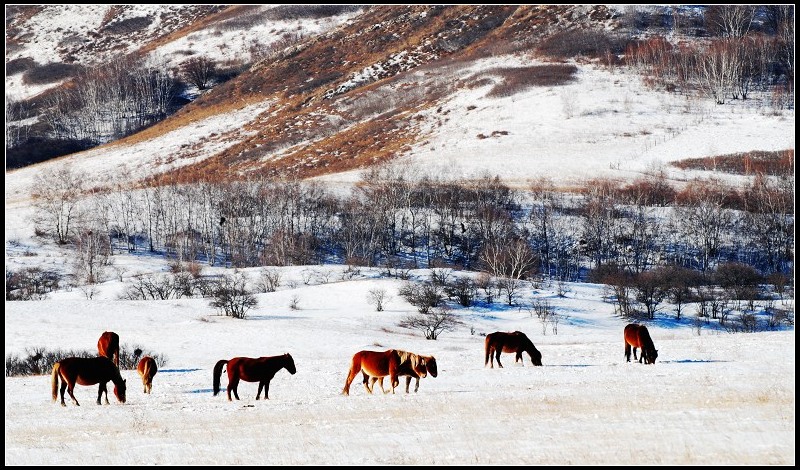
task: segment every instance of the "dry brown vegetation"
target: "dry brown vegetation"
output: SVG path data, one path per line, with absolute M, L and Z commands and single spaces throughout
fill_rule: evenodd
M 777 151 L 754 151 L 699 158 L 693 158 L 672 162 L 672 165 L 685 170 L 689 169 L 715 171 L 743 175 L 765 174 L 779 176 L 784 175 L 789 176 L 794 174 L 794 149 Z

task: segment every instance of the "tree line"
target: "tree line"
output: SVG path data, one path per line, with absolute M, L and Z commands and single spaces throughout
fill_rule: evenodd
M 525 279 L 537 274 L 566 281 L 586 280 L 589 272 L 611 266 L 635 274 L 670 265 L 705 273 L 726 262 L 744 263 L 764 275 L 792 272 L 794 243 L 794 177 L 755 176 L 745 187 L 734 188 L 718 180 L 693 181 L 679 191 L 655 176 L 624 184 L 606 180 L 589 181 L 579 193 L 562 193 L 548 180 L 533 181 L 527 188 L 512 188 L 493 175 L 470 181 L 448 181 L 417 175 L 411 167 L 386 165 L 370 170 L 351 192 L 337 192 L 316 181 L 254 179 L 237 181 L 210 181 L 193 184 L 157 184 L 143 188 L 131 188 L 123 177 L 110 189 L 90 190 L 81 177 L 68 167 L 43 173 L 36 182 L 34 191 L 36 232 L 75 249 L 84 269 L 82 278 L 91 284 L 98 277 L 94 266 L 102 266 L 114 250 L 156 253 L 178 263 L 204 263 L 228 267 L 277 266 L 330 263 L 397 268 L 444 267 L 481 271 L 504 278 Z

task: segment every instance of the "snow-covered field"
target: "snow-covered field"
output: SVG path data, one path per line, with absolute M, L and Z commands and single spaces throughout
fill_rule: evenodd
M 218 315 L 203 299 L 160 301 L 113 300 L 122 285 L 110 280 L 91 301 L 77 291 L 55 294 L 46 301 L 6 302 L 5 355 L 40 346 L 50 349 L 94 349 L 100 333 L 110 329 L 120 334 L 123 346 L 140 345 L 166 357 L 168 362 L 155 377 L 152 395 L 144 395 L 136 371 L 122 371 L 128 383 L 128 403 L 96 406 L 96 386 L 76 386 L 77 408 L 67 399 L 66 409 L 50 400 L 50 376 L 6 377 L 5 465 L 69 464 L 73 465 L 192 464 L 623 464 L 795 464 L 795 331 L 730 334 L 708 326 L 697 332 L 688 320 L 676 322 L 665 313 L 648 325 L 660 356 L 655 366 L 624 362 L 622 331 L 626 321 L 613 315 L 612 305 L 603 302 L 601 285 L 571 284 L 565 297 L 558 297 L 553 288 L 527 289 L 525 296 L 548 299 L 562 318 L 556 333 L 543 334 L 541 322 L 527 311 L 495 304 L 456 310 L 464 325 L 429 342 L 419 332 L 398 327 L 398 320 L 415 309 L 396 294 L 401 282 L 366 270 L 351 280 L 342 280 L 343 266 L 283 268 L 284 285 L 277 292 L 258 294 L 259 305 L 244 321 Z M 419 392 L 369 396 L 356 378 L 349 397 L 341 394 L 352 354 L 362 349 L 381 350 L 395 348 L 436 356 L 440 375 L 422 379 Z M 240 356 L 270 356 L 289 352 L 296 362 L 296 376 L 282 369 L 271 382 L 269 401 L 254 401 L 257 383 L 240 383 L 240 401 L 228 402 L 224 395 L 212 395 L 212 369 L 217 360 Z M 525 331 L 543 355 L 543 367 L 515 364 L 511 354 L 503 354 L 505 369 L 483 367 L 483 333 L 515 330 Z M 384 312 L 377 312 L 366 299 L 368 290 L 383 288 L 392 296 Z M 306 285 L 301 271 L 331 272 Z M 289 308 L 295 296 L 299 309 Z

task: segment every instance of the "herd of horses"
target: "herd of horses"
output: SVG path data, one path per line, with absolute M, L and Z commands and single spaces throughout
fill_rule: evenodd
M 70 357 L 60 360 L 54 365 L 51 376 L 52 400 L 57 401 L 60 381 L 60 403 L 65 406 L 65 390 L 76 405 L 80 406 L 73 393 L 76 384 L 85 386 L 98 385 L 97 405 L 102 404 L 102 399 L 105 394 L 105 403 L 109 404 L 107 386 L 108 381 L 114 383 L 113 393 L 120 403 L 126 403 L 126 380 L 122 378 L 119 367 L 119 337 L 116 333 L 105 331 L 97 342 L 98 357 Z M 358 374 L 362 373 L 362 382 L 368 394 L 373 394 L 375 383 L 379 384 L 383 393 L 394 393 L 401 377 L 406 377 L 406 393 L 409 393 L 411 379 L 416 379 L 414 392 L 418 392 L 420 379 L 428 376 L 437 377 L 438 369 L 436 358 L 396 349 L 383 351 L 360 350 L 353 355 L 342 394 L 349 395 L 351 384 Z M 221 390 L 221 377 L 223 369 L 227 366 L 227 397 L 230 402 L 234 396 L 239 401 L 238 386 L 240 381 L 259 383 L 256 401 L 264 391 L 264 399 L 269 399 L 269 383 L 282 368 L 294 375 L 296 371 L 294 360 L 288 352 L 280 356 L 248 357 L 237 357 L 219 360 L 213 368 L 213 395 L 217 396 Z M 533 366 L 542 366 L 542 354 L 525 334 L 519 331 L 487 333 L 484 344 L 485 352 L 485 366 L 490 365 L 493 369 L 495 360 L 501 369 L 500 353 L 515 353 L 515 361 L 524 364 L 523 353 L 527 353 Z M 659 354 L 645 325 L 631 323 L 624 327 L 625 359 L 630 363 L 631 349 L 635 361 L 637 348 L 641 350 L 638 361 L 645 364 L 654 364 Z M 158 370 L 156 362 L 151 356 L 145 356 L 138 362 L 137 371 L 142 380 L 144 394 L 151 393 L 153 379 Z M 387 392 L 383 380 L 388 376 L 391 387 Z

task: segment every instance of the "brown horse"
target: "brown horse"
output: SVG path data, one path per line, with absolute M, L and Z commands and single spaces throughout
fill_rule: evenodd
M 284 368 L 293 375 L 297 372 L 292 356 L 287 353 L 283 355 L 256 358 L 244 357 L 235 357 L 229 360 L 221 360 L 216 363 L 213 373 L 213 395 L 216 396 L 220 391 L 220 379 L 223 366 L 227 363 L 227 373 L 229 381 L 227 388 L 227 397 L 231 402 L 231 391 L 238 401 L 238 385 L 240 380 L 248 382 L 260 382 L 255 400 L 259 400 L 263 388 L 265 399 L 269 399 L 268 395 L 270 382 L 277 372 Z
M 398 373 L 402 361 L 399 352 L 393 349 L 380 352 L 363 350 L 355 353 L 351 361 L 351 365 L 342 394 L 349 395 L 350 385 L 359 372 L 364 372 L 365 375 L 373 377 L 382 377 L 389 376 L 393 394 L 397 385 L 399 385 Z M 373 392 L 370 387 L 365 379 L 364 385 L 369 394 Z
M 105 392 L 105 403 L 109 404 L 106 383 L 111 380 L 114 384 L 114 394 L 120 403 L 126 403 L 126 382 L 122 378 L 119 370 L 109 358 L 97 356 L 92 358 L 70 357 L 58 361 L 53 367 L 51 380 L 53 401 L 57 400 L 59 377 L 61 381 L 60 393 L 62 406 L 66 406 L 64 392 L 67 391 L 77 407 L 79 404 L 73 393 L 75 385 L 92 385 L 99 384 L 97 404 L 101 405 L 101 397 Z
M 658 352 L 655 348 L 654 344 L 647 328 L 643 325 L 631 323 L 625 326 L 624 331 L 625 353 L 626 361 L 630 363 L 631 351 L 633 347 L 633 357 L 636 361 L 636 352 L 637 348 L 641 348 L 641 352 L 638 361 L 645 364 L 654 364 L 658 356 Z
M 406 393 L 409 393 L 411 379 L 416 378 L 415 393 L 418 391 L 420 378 L 424 378 L 429 374 L 435 378 L 438 374 L 438 370 L 436 360 L 433 356 L 424 356 L 404 351 L 397 350 L 400 357 L 400 363 L 397 370 L 397 376 L 406 376 Z M 374 383 L 379 382 L 381 389 L 384 393 L 389 393 L 384 389 L 383 382 L 384 376 L 370 376 L 367 372 L 362 369 L 363 378 L 363 382 L 369 393 L 373 393 Z
M 158 370 L 156 362 L 151 356 L 145 356 L 138 362 L 137 369 L 138 373 L 142 379 L 145 394 L 150 394 L 152 389 L 152 381 Z
M 542 366 L 542 356 L 528 337 L 523 333 L 519 331 L 513 332 L 495 332 L 487 335 L 485 341 L 485 365 L 491 363 L 491 367 L 494 368 L 494 359 L 496 359 L 499 367 L 503 367 L 500 361 L 501 352 L 512 353 L 516 353 L 515 363 L 520 361 L 524 364 L 522 356 L 523 351 L 529 354 L 532 363 L 536 366 Z
M 98 340 L 97 346 L 99 355 L 113 360 L 115 366 L 119 367 L 119 336 L 113 332 L 105 331 Z

